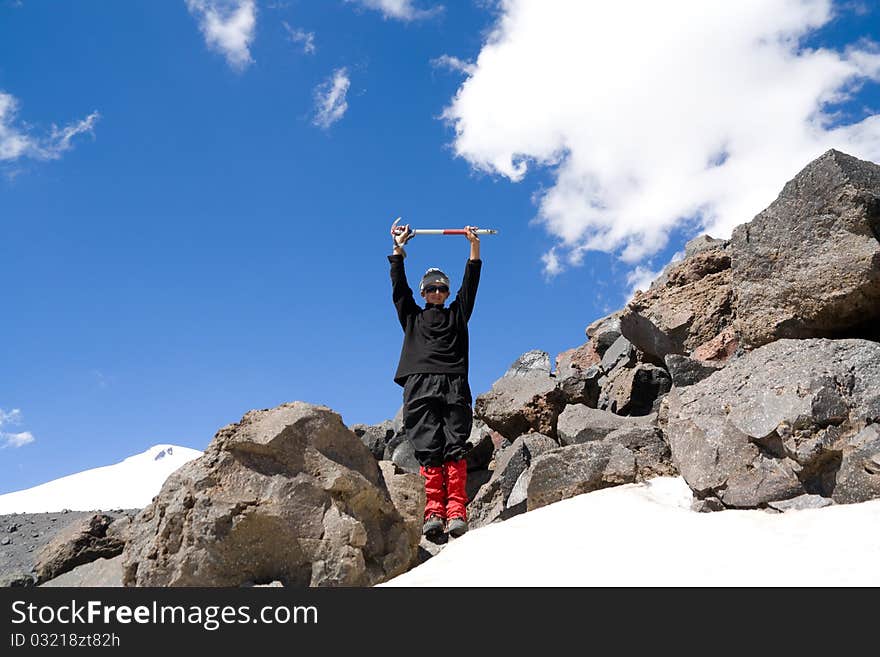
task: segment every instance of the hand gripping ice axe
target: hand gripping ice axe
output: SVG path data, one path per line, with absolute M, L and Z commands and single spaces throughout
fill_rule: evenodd
M 410 229 L 408 240 L 417 235 L 466 235 L 466 229 Z M 398 225 L 402 218 L 398 217 L 392 224 L 391 232 L 395 236 L 403 234 L 405 227 Z M 472 231 L 478 235 L 498 234 L 498 230 L 494 229 L 483 229 L 477 228 Z M 398 244 L 395 239 L 395 246 L 398 246 L 403 252 L 403 246 Z

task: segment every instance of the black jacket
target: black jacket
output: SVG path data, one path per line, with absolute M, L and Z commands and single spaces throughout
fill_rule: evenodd
M 461 287 L 452 303 L 447 307 L 429 304 L 422 308 L 415 302 L 412 289 L 408 286 L 402 255 L 389 255 L 388 259 L 391 265 L 392 296 L 404 334 L 400 358 L 394 381 L 403 387 L 407 375 L 417 373 L 468 374 L 468 321 L 472 313 L 479 281 L 482 260 L 468 260 L 462 280 Z

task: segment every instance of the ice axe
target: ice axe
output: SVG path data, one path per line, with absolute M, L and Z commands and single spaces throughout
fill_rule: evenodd
M 421 235 L 466 235 L 465 229 L 411 229 L 412 236 Z M 494 229 L 482 229 L 479 228 L 473 231 L 476 235 L 498 234 L 498 230 Z M 403 219 L 399 217 L 392 223 L 392 231 L 396 234 L 403 233 L 404 227 L 396 225 Z

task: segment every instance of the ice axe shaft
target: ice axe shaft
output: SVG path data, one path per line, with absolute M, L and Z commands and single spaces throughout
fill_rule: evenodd
M 467 232 L 463 229 L 413 229 L 412 231 L 413 235 L 465 235 Z M 479 235 L 492 234 L 496 234 L 499 232 L 494 229 L 477 229 L 472 232 Z
M 412 236 L 421 235 L 466 235 L 465 229 L 411 229 Z M 392 225 L 392 230 L 395 234 L 399 234 L 404 231 L 404 227 L 398 225 L 402 218 L 398 217 Z M 473 231 L 477 235 L 496 234 L 499 232 L 494 229 L 478 229 Z

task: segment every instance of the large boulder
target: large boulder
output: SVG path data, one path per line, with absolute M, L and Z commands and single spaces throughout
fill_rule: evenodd
M 880 420 L 880 344 L 864 340 L 778 340 L 738 358 L 710 376 L 687 387 L 675 388 L 668 396 L 668 414 L 665 428 L 675 464 L 698 498 L 715 498 L 726 507 L 754 508 L 807 493 L 850 500 L 872 497 L 880 484 L 872 473 L 851 486 L 846 483 L 852 475 L 841 464 L 853 462 L 863 467 L 876 445 L 863 428 Z M 837 495 L 837 485 L 862 492 Z
M 124 547 L 124 540 L 108 531 L 114 521 L 113 517 L 101 512 L 75 522 L 61 530 L 55 537 L 40 550 L 35 559 L 36 582 L 43 582 L 54 578 L 81 565 L 100 558 L 112 558 L 121 554 Z
M 123 555 L 125 586 L 231 586 L 278 581 L 290 586 L 371 586 L 406 571 L 417 558 L 418 538 L 394 504 L 375 459 L 359 438 L 345 427 L 339 415 L 328 408 L 294 401 L 269 410 L 249 411 L 239 422 L 220 429 L 201 457 L 184 465 L 168 478 L 157 497 L 134 519 Z
M 555 437 L 557 417 L 565 405 L 564 395 L 557 387 L 557 380 L 551 373 L 550 357 L 546 352 L 534 350 L 524 354 L 514 362 L 505 374 L 493 384 L 491 390 L 478 396 L 475 403 L 474 416 L 511 441 L 523 434 L 535 432 Z
M 536 458 L 528 472 L 526 487 L 526 503 L 528 511 L 574 496 L 617 485 L 644 481 L 657 476 L 674 476 L 678 474 L 671 461 L 669 448 L 656 426 L 625 426 L 611 432 L 599 440 L 570 445 L 545 452 Z M 516 486 L 511 496 L 517 493 Z
M 689 354 L 692 350 L 721 333 L 732 322 L 731 257 L 727 249 L 716 247 L 694 252 L 690 257 L 676 263 L 646 291 L 638 291 L 627 305 L 620 319 L 620 332 L 640 350 L 661 362 L 668 354 Z
M 736 327 L 746 346 L 752 348 L 782 338 L 841 337 L 869 337 L 858 333 L 859 327 L 876 332 L 880 314 L 880 166 L 831 149 L 812 162 L 786 184 L 777 199 L 751 221 L 734 229 L 731 237 L 732 285 L 735 295 Z

